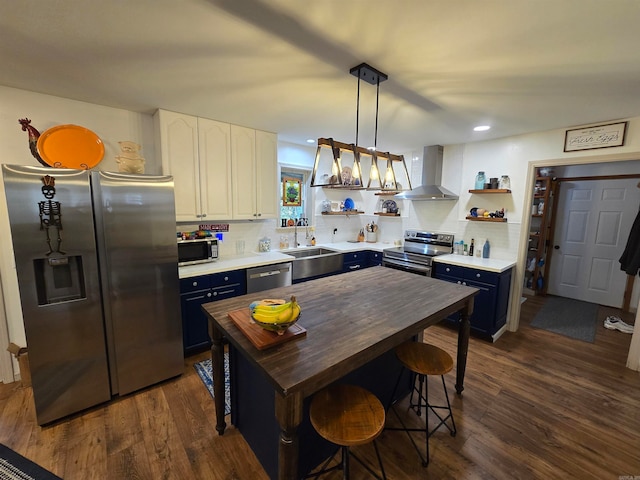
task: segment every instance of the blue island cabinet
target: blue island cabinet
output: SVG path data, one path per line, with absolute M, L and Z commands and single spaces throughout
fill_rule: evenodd
M 242 269 L 233 271 L 193 277 L 180 280 L 180 292 L 184 355 L 188 356 L 209 349 L 212 344 L 208 333 L 208 318 L 201 308 L 201 304 L 246 294 L 246 271 Z
M 465 285 L 479 289 L 479 293 L 475 298 L 473 314 L 470 319 L 471 333 L 479 337 L 492 341 L 494 336 L 506 323 L 512 272 L 512 267 L 502 272 L 495 272 L 435 262 L 433 266 L 433 277 L 441 280 Z M 459 315 L 455 314 L 447 319 L 457 324 Z
M 230 381 L 231 389 L 231 422 L 241 433 L 253 451 L 270 478 L 274 479 L 278 478 L 278 455 L 280 428 L 274 415 L 276 391 L 265 375 L 230 342 L 229 347 Z M 408 395 L 411 390 L 411 374 L 403 368 L 392 349 L 335 382 L 361 386 L 376 395 L 385 406 L 389 403 L 400 373 L 402 373 L 394 400 L 396 401 Z M 312 397 L 307 397 L 304 401 L 302 420 L 297 430 L 299 441 L 299 451 L 298 478 L 302 478 L 334 453 L 336 447 L 318 435 L 311 424 L 309 417 L 309 405 Z

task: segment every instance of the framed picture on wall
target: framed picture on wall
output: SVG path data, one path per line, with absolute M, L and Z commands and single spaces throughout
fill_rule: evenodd
M 622 146 L 624 145 L 626 131 L 628 122 L 621 122 L 569 130 L 566 131 L 565 139 L 564 152 Z
M 301 189 L 301 183 L 299 179 L 291 178 L 283 178 L 282 182 L 283 188 L 282 198 L 283 206 L 302 206 Z

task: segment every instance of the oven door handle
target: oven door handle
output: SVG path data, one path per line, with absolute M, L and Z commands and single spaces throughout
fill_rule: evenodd
M 426 266 L 409 263 L 387 258 L 383 258 L 383 266 L 394 268 L 427 276 L 431 276 L 431 272 L 432 270 L 430 266 Z

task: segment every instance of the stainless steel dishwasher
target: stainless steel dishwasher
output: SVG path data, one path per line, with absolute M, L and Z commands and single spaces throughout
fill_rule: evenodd
M 268 266 L 251 268 L 247 269 L 247 293 L 253 293 L 279 287 L 288 286 L 292 284 L 292 262 L 287 262 Z

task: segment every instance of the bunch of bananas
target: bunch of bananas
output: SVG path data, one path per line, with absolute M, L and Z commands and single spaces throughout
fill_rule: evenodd
M 294 296 L 292 296 L 290 301 L 268 299 L 251 303 L 250 308 L 252 318 L 262 326 L 270 330 L 277 331 L 285 329 L 296 321 L 300 314 L 301 309 Z M 265 325 L 272 325 L 274 328 L 265 327 Z

